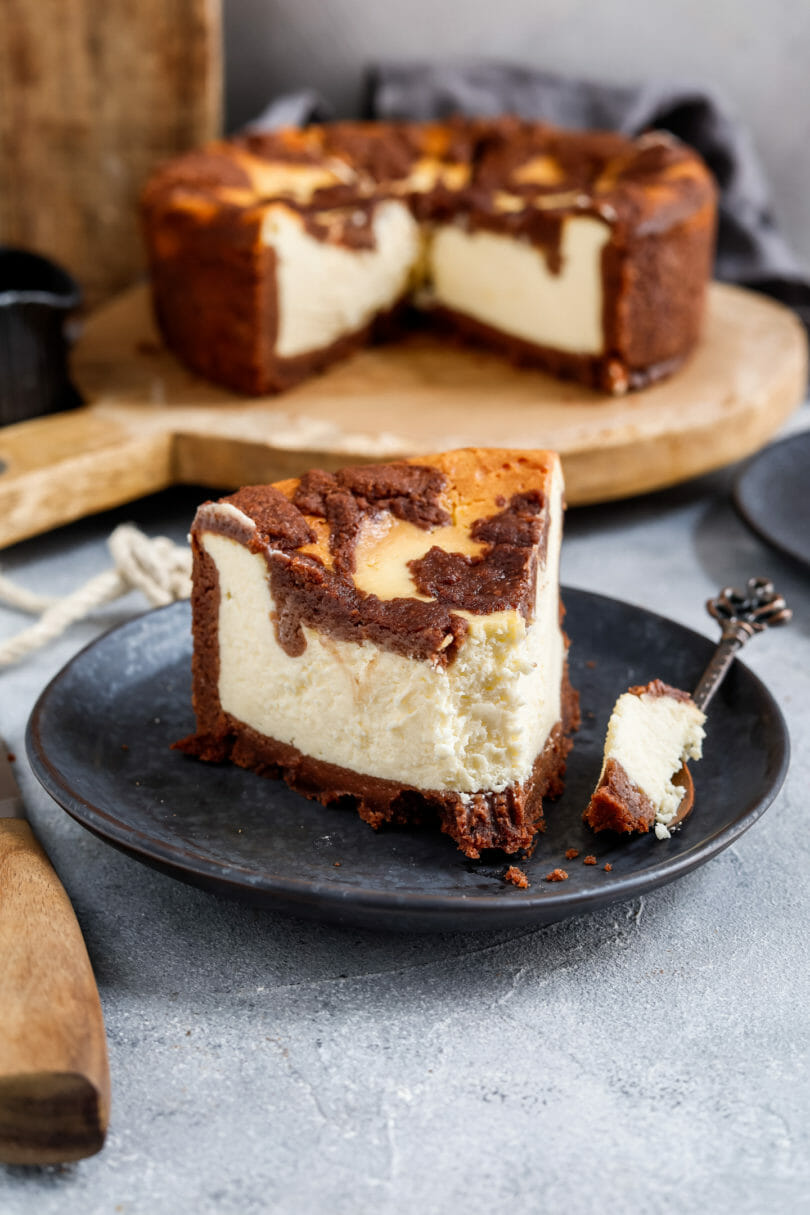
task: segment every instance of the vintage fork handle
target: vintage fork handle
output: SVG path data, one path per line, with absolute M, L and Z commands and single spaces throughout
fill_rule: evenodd
M 721 639 L 693 693 L 693 699 L 697 706 L 704 711 L 728 670 L 735 655 L 755 634 L 789 622 L 793 614 L 781 595 L 776 592 L 770 580 L 761 577 L 748 579 L 744 592 L 725 586 L 718 596 L 707 601 L 706 610 L 722 625 Z

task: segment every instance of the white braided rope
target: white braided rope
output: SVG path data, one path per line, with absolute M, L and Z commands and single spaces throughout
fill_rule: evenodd
M 55 597 L 38 594 L 17 585 L 0 573 L 0 600 L 10 607 L 34 615 L 40 615 L 57 601 Z
M 108 545 L 115 567 L 99 574 L 64 598 L 42 596 L 19 587 L 0 574 L 0 600 L 9 606 L 39 616 L 39 620 L 13 637 L 0 644 L 0 667 L 14 663 L 58 637 L 73 623 L 87 616 L 96 608 L 136 589 L 141 591 L 153 607 L 163 606 L 177 599 L 189 597 L 191 590 L 191 553 L 164 536 L 151 539 L 131 524 L 122 524 L 109 536 Z

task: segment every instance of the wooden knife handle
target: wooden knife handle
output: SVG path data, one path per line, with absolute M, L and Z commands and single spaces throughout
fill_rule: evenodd
M 98 1152 L 103 1145 L 109 1116 L 110 1083 L 104 1023 L 96 984 L 82 934 L 65 890 L 26 820 L 0 818 L 0 1162 L 35 1165 L 74 1161 Z

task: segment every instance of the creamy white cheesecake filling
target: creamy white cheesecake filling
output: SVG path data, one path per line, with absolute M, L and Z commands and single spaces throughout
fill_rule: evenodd
M 469 232 L 457 224 L 437 227 L 430 246 L 429 266 L 434 302 L 524 341 L 577 354 L 596 355 L 604 352 L 602 267 L 601 253 L 611 234 L 609 225 L 591 216 L 576 216 L 564 219 L 561 241 L 561 270 L 556 274 L 549 270 L 544 250 L 516 237 L 484 231 Z
M 422 245 L 419 226 L 405 204 L 393 199 L 377 205 L 372 221 L 374 248 L 352 248 L 318 239 L 309 234 L 300 215 L 282 204 L 269 208 L 263 221 L 262 242 L 275 250 L 278 324 L 276 354 L 284 359 L 318 350 L 366 325 L 376 314 L 390 308 L 405 293 L 413 266 L 418 262 Z
M 560 721 L 564 644 L 559 622 L 558 572 L 562 522 L 561 475 L 557 467 L 549 498 L 551 513 L 546 562 L 538 571 L 533 619 L 529 623 L 515 610 L 479 615 L 463 612 L 470 629 L 454 661 L 446 667 L 390 652 L 367 640 L 358 644 L 339 640 L 304 626 L 307 647 L 300 656 L 291 657 L 278 645 L 272 620 L 276 611 L 264 558 L 231 538 L 204 531 L 200 541 L 217 566 L 220 585 L 219 628 L 219 695 L 223 710 L 260 733 L 291 745 L 306 755 L 362 773 L 425 789 L 462 792 L 495 791 L 526 781 L 555 724 Z M 409 573 L 390 571 L 398 588 Z
M 372 219 L 374 248 L 353 248 L 310 236 L 299 213 L 281 203 L 268 208 L 263 222 L 262 241 L 275 250 L 278 328 L 276 356 L 290 358 L 324 348 L 345 335 L 356 332 L 403 297 L 416 282 L 427 281 L 425 298 L 522 340 L 574 354 L 597 355 L 604 352 L 602 251 L 610 236 L 609 224 L 592 216 L 573 216 L 563 220 L 560 251 L 562 264 L 559 273 L 550 272 L 544 250 L 520 238 L 485 231 L 471 232 L 457 224 L 439 225 L 427 241 L 408 207 L 397 199 L 378 203 Z
M 645 693 L 640 696 L 628 692 L 620 696 L 615 705 L 608 725 L 604 753 L 603 773 L 608 760 L 613 759 L 621 765 L 633 785 L 646 795 L 656 808 L 656 833 L 662 838 L 670 833 L 665 828 L 678 811 L 684 792 L 672 779 L 686 761 L 701 759 L 705 716 L 693 702 L 680 700 L 670 696 Z

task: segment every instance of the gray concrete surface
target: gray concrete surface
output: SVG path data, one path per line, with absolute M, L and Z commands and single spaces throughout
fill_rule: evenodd
M 766 680 L 785 710 L 794 754 L 785 788 L 761 821 L 732 847 L 693 874 L 651 895 L 544 929 L 483 935 L 386 936 L 297 921 L 220 900 L 145 869 L 82 831 L 41 792 L 20 757 L 19 768 L 32 818 L 74 901 L 97 973 L 112 1054 L 113 1110 L 107 1147 L 95 1158 L 63 1169 L 0 1168 L 1 1215 L 255 1215 L 266 1212 L 366 1213 L 625 1212 L 797 1213 L 810 1210 L 810 1091 L 808 1087 L 808 816 L 810 697 L 810 574 L 762 545 L 738 519 L 729 503 L 730 471 L 642 499 L 569 513 L 563 580 L 643 604 L 713 636 L 702 603 L 723 584 L 767 572 L 790 600 L 797 616 L 790 629 L 755 640 L 745 659 Z M 124 517 L 180 539 L 200 494 L 178 490 L 17 546 L 0 555 L 3 570 L 30 587 L 62 594 L 107 564 L 103 538 Z M 0 728 L 21 758 L 25 720 L 44 682 L 87 640 L 142 606 L 132 595 L 24 664 L 0 674 Z M 0 611 L 0 636 L 10 635 L 26 621 L 12 611 Z M 806 405 L 793 426 L 810 423 Z

